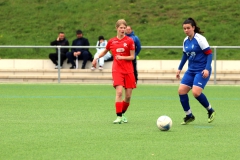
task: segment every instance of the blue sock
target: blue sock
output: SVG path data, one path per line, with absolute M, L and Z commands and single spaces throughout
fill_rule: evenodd
M 211 107 L 208 111 L 209 113 L 214 111 Z
M 209 103 L 206 97 L 202 92 L 200 95 L 201 96 L 195 97 L 208 111 Z
M 179 95 L 180 99 L 180 101 L 182 105 L 184 111 L 187 112 L 190 110 L 189 99 L 187 94 L 183 95 Z M 192 116 L 192 113 L 189 113 L 188 116 Z

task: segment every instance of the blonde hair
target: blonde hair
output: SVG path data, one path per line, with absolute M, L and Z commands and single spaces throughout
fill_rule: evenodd
M 116 26 L 115 24 L 116 28 L 117 28 L 122 24 L 126 26 L 127 26 L 127 24 L 125 20 L 124 19 L 120 19 L 116 22 Z

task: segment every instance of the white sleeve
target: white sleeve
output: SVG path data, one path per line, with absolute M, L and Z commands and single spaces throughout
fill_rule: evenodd
M 195 37 L 201 49 L 203 50 L 209 47 L 209 45 L 205 37 L 199 34 L 198 33 L 196 37 Z
M 203 50 L 209 47 L 209 45 L 205 37 L 201 38 L 201 40 L 199 41 L 199 45 L 201 48 Z

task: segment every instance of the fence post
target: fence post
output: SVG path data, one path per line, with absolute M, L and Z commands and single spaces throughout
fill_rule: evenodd
M 61 54 L 61 49 L 60 51 L 61 47 L 62 46 L 57 46 L 58 50 L 58 83 L 60 83 L 60 68 Z

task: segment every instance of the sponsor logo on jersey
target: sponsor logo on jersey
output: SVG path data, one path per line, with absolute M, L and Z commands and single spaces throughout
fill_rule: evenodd
M 118 52 L 124 52 L 126 50 L 123 48 L 117 48 L 116 51 L 116 52 L 120 53 Z

